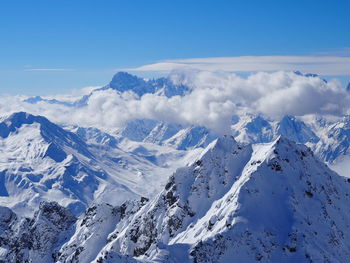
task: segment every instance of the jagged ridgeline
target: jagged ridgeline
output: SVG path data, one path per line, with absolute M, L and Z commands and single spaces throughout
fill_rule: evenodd
M 55 203 L 42 203 L 39 209 L 31 219 L 20 218 L 6 208 L 2 208 L 1 227 L 1 257 L 4 262 L 57 262 L 234 262 L 347 262 L 350 251 L 349 244 L 350 240 L 349 215 L 350 184 L 347 179 L 338 175 L 316 158 L 310 149 L 283 137 L 278 138 L 270 143 L 242 145 L 229 136 L 224 136 L 211 143 L 193 163 L 176 171 L 169 179 L 162 191 L 153 199 L 141 198 L 136 201 L 128 201 L 119 206 L 103 204 L 93 205 L 77 218 L 64 208 Z

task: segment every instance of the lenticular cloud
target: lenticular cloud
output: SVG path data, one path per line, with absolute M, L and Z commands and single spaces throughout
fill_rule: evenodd
M 35 114 L 43 115 L 56 122 L 67 125 L 73 125 L 103 127 L 107 129 L 121 127 L 128 121 L 136 119 L 151 119 L 187 125 L 200 125 L 221 133 L 227 132 L 233 115 L 239 115 L 245 113 L 261 114 L 271 118 L 277 119 L 284 115 L 328 114 L 333 115 L 341 115 L 346 114 L 346 107 L 350 101 L 350 94 L 335 80 L 327 82 L 319 77 L 302 75 L 292 72 L 256 73 L 246 77 L 242 77 L 235 74 L 224 72 L 190 71 L 173 73 L 169 77 L 173 80 L 189 86 L 192 91 L 184 96 L 174 96 L 169 98 L 158 94 L 146 94 L 140 97 L 130 91 L 122 93 L 110 89 L 100 90 L 94 90 L 90 95 L 85 106 L 79 107 L 70 107 L 66 105 L 53 104 L 43 101 L 34 104 L 24 103 L 25 96 L 5 96 L 0 99 L 0 114 L 6 114 L 20 110 Z M 66 95 L 59 98 L 70 97 Z

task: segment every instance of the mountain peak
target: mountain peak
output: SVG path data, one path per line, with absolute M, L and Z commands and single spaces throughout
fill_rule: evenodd
M 299 71 L 294 71 L 293 73 L 299 76 L 301 76 L 311 78 L 320 78 L 324 83 L 328 83 L 326 82 L 328 81 L 322 78 L 317 74 L 313 73 L 303 73 Z
M 231 136 L 223 136 L 208 146 L 201 157 L 190 166 L 180 169 L 171 177 L 163 192 L 140 213 L 133 219 L 116 241 L 123 250 L 116 252 L 129 253 L 136 256 L 158 253 L 150 251 L 156 247 L 172 251 L 179 244 L 191 244 L 185 250 L 200 263 L 212 261 L 225 262 L 232 256 L 239 263 L 243 255 L 248 263 L 258 258 L 278 258 L 277 262 L 293 262 L 293 252 L 298 256 L 309 254 L 316 259 L 320 256 L 315 254 L 313 245 L 307 245 L 316 238 L 304 229 L 304 221 L 313 224 L 312 228 L 323 233 L 321 238 L 316 237 L 317 242 L 322 242 L 328 232 L 318 229 L 327 229 L 332 220 L 339 225 L 344 224 L 344 220 L 333 215 L 331 220 L 326 219 L 320 223 L 318 219 L 320 215 L 319 211 L 307 209 L 310 202 L 319 209 L 322 204 L 319 200 L 323 200 L 328 197 L 332 202 L 338 202 L 340 194 L 327 192 L 332 188 L 340 189 L 340 183 L 346 187 L 346 182 L 318 161 L 307 147 L 281 136 L 271 143 L 243 146 L 238 145 Z M 298 231 L 306 235 L 298 237 L 301 241 L 296 242 L 294 238 Z M 167 245 L 158 246 L 157 241 Z M 206 254 L 211 255 L 211 259 L 206 258 Z M 346 254 L 339 253 L 341 258 Z M 319 223 L 324 227 L 316 227 Z M 324 194 L 320 189 L 326 189 Z M 146 226 L 154 226 L 154 229 Z
M 6 117 L 6 120 L 13 122 L 23 122 L 29 119 L 33 119 L 34 117 L 35 116 L 31 114 L 26 112 L 21 111 L 19 112 L 15 112 Z
M 141 96 L 146 93 L 154 93 L 154 89 L 155 88 L 150 85 L 149 86 L 145 80 L 134 75 L 132 75 L 126 72 L 117 72 L 113 77 L 111 81 L 107 87 L 121 92 L 130 91 L 128 90 L 132 91 L 140 96 Z
M 126 72 L 117 72 L 113 77 L 111 81 L 111 84 L 117 85 L 118 84 L 124 84 L 127 82 L 131 84 L 132 83 L 138 83 L 141 81 L 143 81 L 144 80 L 136 76 Z
M 159 95 L 163 95 L 167 97 L 177 96 L 175 95 L 183 96 L 190 92 L 190 88 L 185 85 L 180 84 L 178 85 L 173 83 L 173 81 L 168 77 L 164 77 L 156 79 L 148 80 L 133 75 L 126 72 L 117 72 L 114 76 L 109 84 L 101 89 L 110 88 L 122 92 L 131 91 L 140 96 L 150 93 Z
M 300 160 L 304 160 L 304 158 L 313 157 L 313 152 L 308 147 L 303 144 L 297 143 L 284 136 L 279 135 L 274 141 L 268 143 L 255 145 L 256 151 L 256 156 L 263 157 L 267 163 L 273 162 L 277 164 L 280 160 L 281 161 L 289 163 L 290 161 L 294 162 L 293 165 Z M 260 161 L 264 161 L 263 159 Z
M 51 123 L 46 117 L 38 115 L 34 115 L 30 113 L 21 111 L 19 112 L 15 112 L 5 117 L 3 117 L 1 121 L 5 123 L 9 126 L 19 128 L 21 125 L 26 124 L 31 124 L 35 122 L 38 123 L 42 124 L 46 124 Z
M 35 123 L 40 124 L 39 131 L 40 129 L 40 134 L 49 144 L 55 143 L 58 148 L 64 145 L 68 145 L 73 148 L 75 148 L 78 152 L 82 152 L 90 156 L 92 155 L 87 151 L 85 142 L 76 135 L 75 134 L 65 130 L 59 126 L 55 124 L 50 121 L 45 117 L 37 115 L 33 115 L 29 113 L 25 112 L 16 112 L 3 119 L 0 123 L 0 137 L 7 138 L 10 134 L 10 133 L 14 132 L 26 124 L 30 125 Z
M 233 136 L 229 135 L 223 135 L 208 145 L 208 146 L 203 153 L 204 154 L 210 150 L 212 151 L 214 150 L 218 150 L 226 152 L 230 152 L 237 144 L 237 143 Z
M 277 135 L 282 135 L 291 139 L 295 141 L 295 142 L 302 143 L 313 142 L 315 143 L 319 141 L 319 139 L 315 133 L 311 130 L 311 128 L 306 125 L 303 121 L 299 120 L 294 116 L 289 115 L 285 115 L 278 124 L 276 130 Z
M 0 128 L 0 137 L 5 138 L 12 132 L 21 127 L 22 125 L 27 124 L 32 124 L 35 122 L 43 124 L 43 123 L 47 123 L 49 122 L 45 117 L 39 116 L 35 116 L 31 114 L 24 112 L 15 112 L 8 116 L 1 119 Z

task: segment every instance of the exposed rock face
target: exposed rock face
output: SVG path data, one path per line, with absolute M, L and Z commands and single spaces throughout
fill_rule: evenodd
M 107 244 L 112 241 L 119 232 L 114 228 L 119 225 L 126 224 L 129 218 L 143 207 L 149 199 L 143 198 L 139 201 L 130 201 L 125 203 L 120 206 L 114 207 L 108 204 L 100 204 L 94 205 L 87 209 L 85 213 L 79 218 L 74 227 L 74 231 L 69 241 L 64 244 L 59 250 L 56 255 L 57 262 L 91 262 L 95 259 L 99 262 L 101 262 L 102 258 L 96 258 L 102 248 Z M 116 252 L 112 257 L 129 262 L 134 262 L 131 256 L 123 256 Z
M 3 262 L 54 262 L 52 257 L 56 244 L 62 239 L 63 239 L 69 229 L 76 220 L 75 216 L 66 209 L 53 202 L 42 202 L 38 210 L 32 219 L 24 218 L 19 218 L 10 210 L 5 208 L 1 208 L 1 212 L 5 212 L 1 219 L 2 230 L 1 237 L 1 247 L 3 251 L 0 258 Z

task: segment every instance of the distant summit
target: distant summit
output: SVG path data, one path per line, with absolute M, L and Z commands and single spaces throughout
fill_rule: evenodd
M 128 91 L 132 91 L 140 96 L 147 93 L 154 93 L 155 89 L 155 88 L 150 85 L 147 85 L 147 83 L 145 80 L 134 75 L 132 75 L 126 72 L 117 72 L 113 77 L 111 81 L 105 88 L 109 88 L 122 92 Z
M 175 96 L 183 96 L 191 92 L 191 88 L 185 85 L 181 84 L 175 84 L 170 77 L 162 77 L 160 78 L 147 80 L 125 72 L 117 72 L 113 77 L 111 81 L 106 85 L 101 88 L 96 89 L 90 93 L 73 102 L 67 101 L 63 101 L 55 99 L 49 99 L 38 96 L 30 97 L 22 101 L 32 104 L 36 104 L 41 102 L 45 102 L 51 104 L 56 104 L 63 105 L 69 107 L 79 107 L 86 106 L 88 101 L 90 97 L 94 92 L 104 90 L 111 89 L 117 91 L 121 93 L 126 92 L 132 92 L 136 94 L 140 97 L 146 94 L 154 94 L 162 96 L 165 96 L 169 98 Z
M 190 88 L 184 85 L 180 84 L 174 84 L 172 80 L 168 77 L 164 77 L 156 79 L 146 80 L 130 74 L 126 72 L 117 72 L 113 77 L 110 83 L 101 89 L 112 89 L 121 92 L 131 91 L 140 96 L 147 94 L 154 94 L 163 95 L 167 97 L 177 96 L 175 95 L 183 96 L 187 93 L 190 92 Z
M 320 77 L 319 78 L 321 77 L 317 74 L 311 73 L 303 73 L 299 71 L 294 71 L 295 74 L 301 76 L 313 78 L 314 78 Z M 326 83 L 327 83 L 327 80 L 326 80 L 322 78 L 321 79 Z

